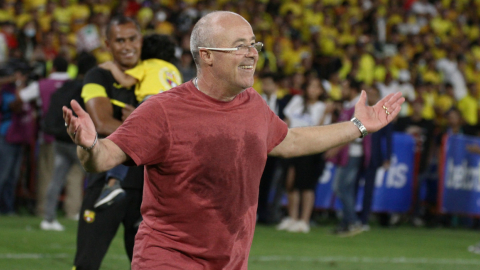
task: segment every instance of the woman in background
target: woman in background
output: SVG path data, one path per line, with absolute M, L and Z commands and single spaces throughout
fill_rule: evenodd
M 313 209 L 315 197 L 314 190 L 324 167 L 323 153 L 313 155 L 293 158 L 289 160 L 289 167 L 287 171 L 286 186 L 288 197 L 288 217 L 284 218 L 281 223 L 277 226 L 277 230 L 286 230 L 290 232 L 299 232 L 308 233 L 310 230 L 309 222 Z M 290 128 L 322 125 L 331 123 L 331 113 L 333 109 L 333 105 L 325 102 L 327 95 L 323 87 L 319 78 L 314 77 L 309 80 L 305 89 L 303 95 L 295 95 L 288 104 L 284 110 L 285 117 Z

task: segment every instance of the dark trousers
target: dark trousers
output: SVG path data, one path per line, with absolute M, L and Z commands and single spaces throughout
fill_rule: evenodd
M 100 194 L 104 185 L 104 181 L 99 181 L 98 185 L 88 187 L 85 191 L 85 196 L 82 205 L 77 234 L 77 248 L 74 263 L 76 270 L 82 270 L 86 269 L 91 270 L 99 269 L 102 261 L 112 240 L 115 236 L 121 223 L 124 227 L 124 241 L 127 254 L 130 260 L 132 260 L 134 241 L 138 228 L 139 223 L 141 220 L 140 207 L 142 199 L 142 190 L 138 189 L 125 189 L 126 193 L 125 199 L 114 204 L 102 211 L 95 211 L 93 206 Z
M 381 163 L 380 165 L 374 164 L 370 164 L 366 170 L 364 175 L 365 177 L 364 195 L 362 205 L 362 210 L 360 214 L 360 220 L 364 226 L 365 225 L 368 224 L 369 219 L 371 212 L 372 205 L 373 199 L 376 176 L 377 169 L 381 167 Z
M 269 200 L 270 191 L 272 186 L 272 182 L 278 162 L 278 158 L 274 157 L 268 157 L 266 163 L 261 179 L 259 189 L 259 195 L 257 212 L 258 218 L 259 223 L 267 223 L 271 222 L 271 218 L 268 200 Z

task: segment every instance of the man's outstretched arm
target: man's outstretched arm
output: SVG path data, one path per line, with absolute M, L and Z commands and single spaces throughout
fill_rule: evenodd
M 349 121 L 330 125 L 288 129 L 287 137 L 268 154 L 273 156 L 290 157 L 308 155 L 322 152 L 329 149 L 349 142 L 359 137 L 361 133 L 357 127 Z M 401 105 L 405 100 L 401 95 L 401 93 L 391 94 L 382 99 L 375 106 L 366 106 L 366 92 L 362 91 L 360 98 L 355 107 L 355 112 L 354 116 L 361 121 L 369 133 L 377 131 L 392 121 L 397 116 L 400 111 Z
M 74 116 L 71 110 L 64 106 L 62 109 L 67 131 L 73 142 L 78 145 L 77 150 L 77 154 L 84 169 L 88 172 L 101 172 L 106 171 L 130 159 L 130 157 L 123 152 L 115 143 L 107 139 L 97 139 L 97 133 L 93 122 L 89 115 L 81 107 L 75 100 L 71 100 L 71 105 L 73 110 L 78 117 Z M 82 149 L 82 147 L 87 149 L 93 147 L 88 150 Z

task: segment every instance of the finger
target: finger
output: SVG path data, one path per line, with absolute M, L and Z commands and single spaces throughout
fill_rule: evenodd
M 388 95 L 383 98 L 376 103 L 374 107 L 379 107 L 383 109 L 383 106 L 387 106 L 390 99 L 394 94 L 392 93 Z
M 64 111 L 64 117 L 65 123 L 67 124 L 67 128 L 70 124 L 70 120 L 71 121 L 72 114 L 71 110 L 67 109 L 65 110 Z
M 62 107 L 63 116 L 64 120 L 66 118 L 69 112 L 70 112 L 72 111 L 65 106 Z
M 68 132 L 70 137 L 71 137 L 74 142 L 77 142 L 76 138 L 79 138 L 74 134 L 77 132 L 78 128 L 78 118 L 74 117 L 72 117 L 70 124 L 68 128 Z
M 396 109 L 397 107 L 401 107 L 401 106 L 405 100 L 405 98 L 403 97 L 398 98 L 400 99 L 395 100 L 393 104 L 389 105 L 389 110 L 393 110 L 392 111 Z
M 403 97 L 399 98 L 398 100 L 396 100 L 394 104 L 397 106 L 400 106 L 407 100 Z
M 385 102 L 383 105 L 383 106 L 387 106 L 386 107 L 393 110 L 395 108 L 393 108 L 397 101 L 401 98 L 402 94 L 401 92 L 395 92 L 397 93 L 393 93 L 387 96 L 386 98 L 389 97 Z
M 387 114 L 387 118 L 388 122 L 390 122 L 394 120 L 396 116 L 400 113 L 401 108 L 402 107 L 398 106 L 388 115 Z
M 66 116 L 66 113 L 68 109 L 66 106 L 63 106 L 62 109 L 63 116 L 64 120 Z
M 366 104 L 367 94 L 366 96 L 366 91 L 364 90 L 362 90 L 360 96 L 358 103 L 363 105 Z
M 87 115 L 87 114 L 76 100 L 72 100 L 71 103 L 72 108 L 77 116 L 81 117 L 82 116 Z

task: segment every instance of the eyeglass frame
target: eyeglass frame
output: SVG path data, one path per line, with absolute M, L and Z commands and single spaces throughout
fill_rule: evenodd
M 261 52 L 262 47 L 263 49 L 264 44 L 261 42 L 257 42 L 252 45 L 247 46 L 243 45 L 240 45 L 236 47 L 232 48 L 219 48 L 201 47 L 196 47 L 199 49 L 205 49 L 215 51 L 232 52 L 237 51 L 241 51 L 239 50 L 243 47 L 249 48 L 248 49 L 247 55 L 250 51 L 250 48 L 254 48 L 257 53 Z M 254 46 L 258 44 L 259 45 L 261 44 L 260 50 L 256 50 L 258 49 Z

